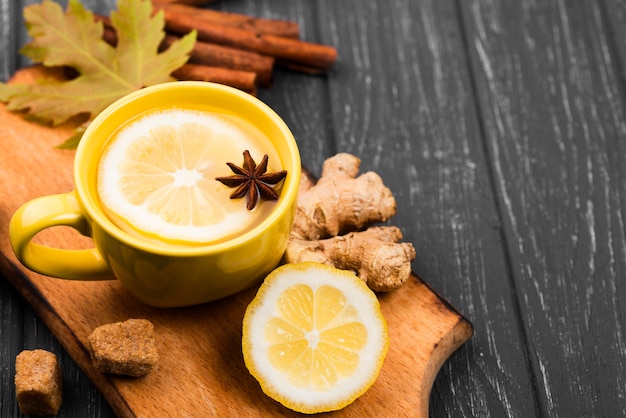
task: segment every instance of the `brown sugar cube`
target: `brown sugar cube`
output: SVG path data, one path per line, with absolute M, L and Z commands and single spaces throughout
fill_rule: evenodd
M 103 373 L 107 373 L 137 377 L 147 374 L 155 367 L 159 359 L 159 355 L 156 346 L 156 338 L 153 324 L 149 321 L 144 319 L 130 319 L 126 321 L 108 324 L 96 328 L 88 338 L 89 347 L 92 360 L 96 368 Z
M 56 415 L 62 403 L 62 373 L 56 355 L 45 350 L 37 349 L 35 350 L 25 350 L 17 355 L 15 367 L 16 371 L 15 378 L 16 395 L 19 408 L 22 414 L 39 415 Z

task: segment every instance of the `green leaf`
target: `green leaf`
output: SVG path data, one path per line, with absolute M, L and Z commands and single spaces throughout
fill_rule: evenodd
M 158 49 L 165 35 L 163 12 L 152 15 L 152 3 L 147 0 L 118 0 L 118 10 L 111 13 L 111 23 L 117 33 L 118 41 L 116 48 L 103 41 L 103 23 L 95 20 L 92 12 L 86 10 L 78 0 L 69 0 L 66 12 L 56 3 L 50 0 L 45 0 L 40 4 L 36 4 L 23 8 L 27 29 L 32 41 L 21 49 L 21 53 L 46 66 L 69 66 L 76 70 L 79 76 L 67 81 L 46 81 L 29 85 L 0 83 L 0 100 L 7 102 L 8 110 L 25 110 L 34 117 L 56 126 L 79 114 L 88 114 L 91 119 L 113 102 L 131 92 L 150 85 L 174 81 L 170 74 L 185 63 L 195 42 L 195 31 L 183 37 L 160 54 Z

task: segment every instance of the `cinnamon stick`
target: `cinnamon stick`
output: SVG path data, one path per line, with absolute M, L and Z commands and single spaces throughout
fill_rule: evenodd
M 237 88 L 255 96 L 256 94 L 256 74 L 252 72 L 241 71 L 223 68 L 206 66 L 206 65 L 186 64 L 173 72 L 172 76 L 179 80 L 188 80 L 213 82 L 222 84 Z
M 240 48 L 275 57 L 278 61 L 293 64 L 303 67 L 323 70 L 329 68 L 335 62 L 337 55 L 336 49 L 332 47 L 273 35 L 265 35 L 238 28 L 195 20 L 185 15 L 168 8 L 163 9 L 167 30 L 177 34 L 185 34 L 195 29 L 198 35 L 198 39 L 203 41 Z
M 259 87 L 266 88 L 271 87 L 274 65 L 274 58 L 253 52 L 200 41 L 196 41 L 190 55 L 189 63 L 205 65 L 216 67 L 222 67 L 234 70 L 253 72 L 257 74 L 256 81 Z M 167 35 L 164 40 L 161 47 L 165 49 L 172 43 L 177 40 L 177 36 Z
M 249 16 L 249 15 L 195 7 L 179 3 L 163 2 L 163 0 L 158 0 L 153 2 L 156 10 L 161 9 L 166 9 L 178 14 L 183 15 L 195 22 L 203 22 L 207 24 L 216 24 L 235 27 L 241 29 L 248 30 L 260 34 L 268 34 L 290 38 L 298 39 L 300 35 L 300 31 L 298 23 L 293 21 L 278 19 L 272 19 Z

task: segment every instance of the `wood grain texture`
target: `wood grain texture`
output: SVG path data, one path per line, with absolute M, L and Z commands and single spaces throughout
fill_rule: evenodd
M 245 368 L 241 352 L 241 323 L 245 309 L 256 292 L 256 287 L 217 302 L 184 309 L 159 309 L 146 306 L 134 298 L 117 281 L 83 282 L 53 279 L 29 271 L 20 265 L 11 250 L 6 236 L 0 242 L 3 273 L 108 401 L 116 415 L 122 417 L 181 416 L 296 416 L 267 397 Z M 381 373 L 374 386 L 354 404 L 333 415 L 361 417 L 365 413 L 377 413 L 413 411 L 418 416 L 427 418 L 431 388 L 436 375 L 443 364 L 473 333 L 470 323 L 419 279 L 414 277 L 402 289 L 380 296 L 381 306 L 389 327 L 390 347 Z M 36 196 L 67 191 L 73 188 L 72 172 L 74 152 L 53 148 L 71 133 L 71 124 L 52 129 L 34 124 L 0 106 L 0 135 L 3 139 L 0 177 L 4 182 L 3 189 L 9 197 L 0 204 L 0 228 L 7 230 L 11 215 L 21 203 Z M 101 374 L 93 366 L 86 347 L 87 337 L 96 327 L 129 318 L 145 318 L 154 322 L 160 359 L 156 370 L 138 380 Z M 37 235 L 38 242 L 59 248 L 86 248 L 93 244 L 70 229 L 51 228 Z M 18 72 L 12 82 L 30 82 L 40 77 L 41 68 L 29 68 Z M 37 171 L 40 175 L 35 182 L 31 174 Z
M 461 350 L 446 366 L 448 370 L 435 385 L 431 411 L 431 416 L 532 416 L 534 412 L 532 385 L 524 359 L 524 343 L 514 307 L 516 303 L 508 278 L 509 273 L 502 241 L 499 217 L 490 183 L 488 162 L 484 153 L 479 116 L 475 109 L 472 82 L 464 51 L 464 36 L 454 1 L 394 2 L 326 2 L 318 14 L 326 16 L 323 42 L 337 42 L 339 51 L 345 51 L 342 71 L 329 80 L 334 129 L 340 149 L 367 156 L 364 166 L 380 173 L 384 179 L 389 179 L 398 203 L 398 215 L 394 220 L 417 249 L 414 270 L 445 295 L 475 323 L 476 333 L 466 350 Z M 345 15 L 340 12 L 344 8 L 359 10 L 358 15 Z
M 626 244 L 624 222 L 626 207 L 624 160 L 626 154 L 623 97 L 607 40 L 606 23 L 597 2 L 472 1 L 463 3 L 463 16 L 467 24 L 469 49 L 494 184 L 502 217 L 514 288 L 517 295 L 532 378 L 536 389 L 539 415 L 554 417 L 585 416 L 622 416 L 626 414 L 626 363 L 614 360 L 626 355 L 624 336 L 626 317 L 622 302 L 626 296 L 623 284 Z

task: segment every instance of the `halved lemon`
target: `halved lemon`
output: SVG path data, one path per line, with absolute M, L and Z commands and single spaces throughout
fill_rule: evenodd
M 231 190 L 215 180 L 215 177 L 227 175 L 231 172 L 225 162 L 240 162 L 243 151 L 247 149 L 254 155 L 262 155 L 267 151 L 258 149 L 260 141 L 231 121 L 212 113 L 186 109 L 167 109 L 148 113 L 132 121 L 118 132 L 110 141 L 99 163 L 98 178 L 98 195 L 109 215 L 118 225 L 128 230 L 138 232 L 143 236 L 176 243 L 208 243 L 223 240 L 249 228 L 259 217 L 248 214 L 244 203 L 229 199 Z
M 267 395 L 293 410 L 304 413 L 316 413 L 337 410 L 347 406 L 369 389 L 378 376 L 388 349 L 387 324 L 381 312 L 377 296 L 353 273 L 316 263 L 306 262 L 280 266 L 269 274 L 244 314 L 242 347 L 245 365 Z

